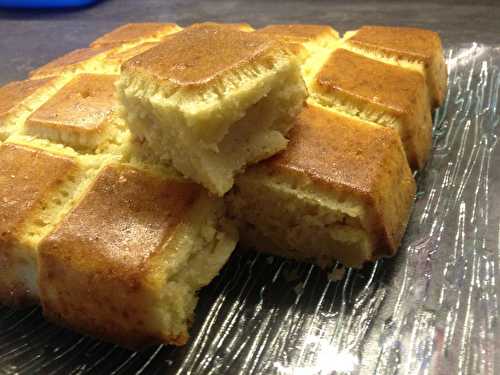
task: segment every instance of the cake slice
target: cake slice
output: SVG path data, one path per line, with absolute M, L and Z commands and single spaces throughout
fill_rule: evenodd
M 389 64 L 374 60 L 345 49 L 339 48 L 334 51 L 316 75 L 310 87 L 310 95 L 317 102 L 322 105 L 345 112 L 363 119 L 397 130 L 400 135 L 410 166 L 415 169 L 423 168 L 429 154 L 432 143 L 432 121 L 429 100 L 424 78 L 420 73 Z
M 41 238 L 50 228 L 83 175 L 82 168 L 76 160 L 66 155 L 50 153 L 36 148 L 10 143 L 3 143 L 0 147 L 0 302 L 8 304 L 24 304 L 38 301 L 39 291 L 37 279 L 38 256 L 37 247 Z
M 121 65 L 130 59 L 158 45 L 159 42 L 147 42 L 138 44 L 133 47 L 126 49 L 121 48 L 117 48 L 111 51 L 104 57 L 102 61 L 103 67 L 103 71 L 106 71 L 108 73 L 115 74 L 119 75 L 121 70 Z
M 0 87 L 0 140 L 5 140 L 11 134 L 17 130 L 22 126 L 22 121 L 28 116 L 31 111 L 42 103 L 46 97 L 45 93 L 49 91 L 49 87 L 55 82 L 56 78 L 46 78 L 42 79 L 38 79 L 19 81 L 14 81 Z
M 348 266 L 361 267 L 364 262 L 395 254 L 405 230 L 415 194 L 415 183 L 407 163 L 399 137 L 394 130 L 359 120 L 354 117 L 313 106 L 309 106 L 300 113 L 290 134 L 290 141 L 286 150 L 248 169 L 245 174 L 238 176 L 234 189 L 226 196 L 229 213 L 239 221 L 241 243 L 256 250 L 301 260 L 311 261 L 323 266 L 332 265 L 337 260 Z
M 116 47 L 115 45 L 104 45 L 104 46 L 93 48 L 85 48 L 74 50 L 30 72 L 29 75 L 31 79 L 57 76 L 63 74 L 74 74 L 84 72 L 98 72 L 101 66 L 99 59 L 112 49 Z
M 103 148 L 105 143 L 115 142 L 114 139 L 120 130 L 125 131 L 126 127 L 116 113 L 118 104 L 114 85 L 118 76 L 112 75 L 82 74 L 76 76 L 39 108 L 30 115 L 25 124 L 25 129 L 28 134 L 51 140 L 81 150 L 94 150 L 99 147 Z
M 267 26 L 257 30 L 258 33 L 266 34 L 272 36 L 277 37 L 287 43 L 292 52 L 296 54 L 301 62 L 302 75 L 307 83 L 312 79 L 313 73 L 317 71 L 318 67 L 328 58 L 329 54 L 340 42 L 338 32 L 330 26 L 326 25 L 296 24 L 276 24 Z
M 262 160 L 285 148 L 287 143 L 286 134 L 292 125 L 292 120 L 302 107 L 306 92 L 297 61 L 281 43 L 265 35 L 240 31 L 225 27 L 201 26 L 188 28 L 167 37 L 157 46 L 129 60 L 123 65 L 118 87 L 119 97 L 124 108 L 124 116 L 132 133 L 147 142 L 158 158 L 171 164 L 186 176 L 201 184 L 219 196 L 228 191 L 233 184 L 235 174 L 243 170 L 246 165 Z
M 375 59 L 418 71 L 425 76 L 433 108 L 441 106 L 446 95 L 447 85 L 447 70 L 440 38 L 437 33 L 429 30 L 405 27 L 364 26 L 358 30 L 346 33 L 344 37 L 345 45 L 350 49 Z
M 129 43 L 140 43 L 158 40 L 165 36 L 178 31 L 182 29 L 178 25 L 171 23 L 130 23 L 121 26 L 105 34 L 98 38 L 90 44 L 90 47 L 96 48 L 109 45 L 114 46 Z
M 181 345 L 186 343 L 197 299 L 195 292 L 214 278 L 225 263 L 235 246 L 237 234 L 232 224 L 225 220 L 222 201 L 210 195 L 198 185 L 161 173 L 155 169 L 145 169 L 126 164 L 111 164 L 104 167 L 79 199 L 75 206 L 40 244 L 40 282 L 41 298 L 45 315 L 54 321 L 118 344 L 132 348 L 156 342 Z

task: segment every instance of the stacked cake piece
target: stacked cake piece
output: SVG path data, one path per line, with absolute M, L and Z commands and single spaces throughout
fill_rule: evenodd
M 85 48 L 76 50 L 31 72 L 29 79 L 0 87 L 0 301 L 8 304 L 41 303 L 46 317 L 80 331 L 132 348 L 156 342 L 180 345 L 186 343 L 199 289 L 216 277 L 236 245 L 239 231 L 242 246 L 328 266 L 337 260 L 354 267 L 396 252 L 406 227 L 416 189 L 411 170 L 422 168 L 430 152 L 431 108 L 442 103 L 446 87 L 446 72 L 439 39 L 435 33 L 418 29 L 365 27 L 342 38 L 329 26 L 307 25 L 273 25 L 257 30 L 246 24 L 196 24 L 184 29 L 174 24 L 128 24 L 100 37 Z

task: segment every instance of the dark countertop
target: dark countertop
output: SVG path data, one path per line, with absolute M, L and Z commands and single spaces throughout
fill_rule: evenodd
M 500 3 L 496 1 L 417 1 L 324 1 L 234 0 L 222 1 L 206 0 L 202 1 L 190 0 L 105 0 L 92 7 L 69 11 L 30 11 L 26 12 L 0 11 L 0 46 L 2 53 L 0 64 L 0 83 L 25 77 L 27 71 L 52 59 L 67 51 L 84 46 L 101 34 L 124 22 L 143 21 L 154 21 L 175 22 L 185 26 L 194 22 L 210 20 L 225 22 L 245 21 L 257 27 L 271 23 L 321 23 L 330 24 L 340 32 L 350 30 L 364 24 L 408 25 L 433 29 L 441 34 L 445 46 L 477 41 L 487 44 L 500 44 Z

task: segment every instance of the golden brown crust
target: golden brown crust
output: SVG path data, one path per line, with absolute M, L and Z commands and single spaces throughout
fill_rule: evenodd
M 20 225 L 28 218 L 33 210 L 40 206 L 46 195 L 62 183 L 65 177 L 72 171 L 76 169 L 75 161 L 65 157 L 52 155 L 43 151 L 13 144 L 5 143 L 0 146 L 0 230 L 2 242 L 15 238 Z
M 31 295 L 28 287 L 22 284 L 22 277 L 16 274 L 21 269 L 28 266 L 32 255 L 29 248 L 25 254 L 19 244 L 20 236 L 24 223 L 33 220 L 33 214 L 48 200 L 48 196 L 62 184 L 69 174 L 77 170 L 77 165 L 73 160 L 60 156 L 55 156 L 40 150 L 13 144 L 5 143 L 0 146 L 0 301 L 16 304 L 36 301 L 35 296 Z
M 276 24 L 274 25 L 269 25 L 257 30 L 258 33 L 273 35 L 286 38 L 290 41 L 294 41 L 303 42 L 317 40 L 323 36 L 332 35 L 338 38 L 338 34 L 331 26 L 325 25 L 301 24 Z
M 37 79 L 11 82 L 0 88 L 0 121 L 8 115 L 21 103 L 27 98 L 39 89 L 52 81 L 52 78 L 45 78 L 43 79 Z
M 30 116 L 27 120 L 25 126 L 32 129 L 39 128 L 51 128 L 75 131 L 80 132 L 90 132 L 95 131 L 102 127 L 105 123 L 112 111 L 117 108 L 118 102 L 115 93 L 114 84 L 118 77 L 113 75 L 82 74 L 75 77 Z
M 229 29 L 249 32 L 254 30 L 252 26 L 250 24 L 246 23 L 224 23 L 208 22 L 204 22 L 202 23 L 197 23 L 190 26 L 190 28 L 203 28 L 205 29 L 210 27 L 217 28 L 225 28 Z
M 45 65 L 30 72 L 29 76 L 33 78 L 45 77 L 50 76 L 54 76 L 62 73 L 69 69 L 87 61 L 92 58 L 111 49 L 115 45 L 108 45 L 95 48 L 85 48 L 74 50 L 52 61 Z
M 316 82 L 318 90 L 326 94 L 340 92 L 384 108 L 390 111 L 392 115 L 406 114 L 413 111 L 416 98 L 416 94 L 424 90 L 424 79 L 419 73 L 373 60 L 344 49 L 337 49 L 330 56 L 316 76 Z
M 438 50 L 442 49 L 439 35 L 435 32 L 428 30 L 416 28 L 406 27 L 367 26 L 363 26 L 356 32 L 354 36 L 348 39 L 349 43 L 368 49 L 375 49 L 383 51 L 389 55 L 410 60 L 426 61 L 430 60 L 434 53 Z
M 417 62 L 423 65 L 431 100 L 434 107 L 441 106 L 446 95 L 447 83 L 447 70 L 440 38 L 438 34 L 433 31 L 415 28 L 399 27 L 364 26 L 346 41 L 347 44 L 362 51 L 373 52 L 398 60 L 404 60 L 413 62 Z
M 111 51 L 106 57 L 107 62 L 115 63 L 120 65 L 132 58 L 158 45 L 158 42 L 146 42 L 136 46 L 132 48 L 127 49 L 124 51 Z
M 42 301 L 45 313 L 54 320 L 65 322 L 70 326 L 103 338 L 129 346 L 140 345 L 147 341 L 168 341 L 170 337 L 156 337 L 159 333 L 149 325 L 154 303 L 158 304 L 158 290 L 151 290 L 146 279 L 147 275 L 156 272 L 151 267 L 151 259 L 170 239 L 201 191 L 197 185 L 183 181 L 166 180 L 124 165 L 111 165 L 102 170 L 76 206 L 40 244 L 40 284 Z M 177 337 L 178 343 L 185 342 Z
M 258 60 L 265 60 L 269 55 L 269 63 L 271 63 L 271 56 L 280 45 L 274 40 L 264 35 L 209 26 L 207 27 L 191 27 L 167 37 L 157 46 L 127 61 L 122 67 L 122 71 L 140 70 L 152 75 L 159 80 L 164 80 L 180 86 L 202 85 L 214 80 L 225 72 L 239 68 Z
M 157 38 L 174 32 L 179 29 L 178 25 L 171 23 L 130 23 L 121 26 L 103 35 L 91 43 L 90 46 L 95 48 L 106 45 L 114 45 L 140 41 L 141 39 L 150 38 Z
M 256 167 L 265 168 L 271 173 L 283 173 L 306 177 L 328 190 L 333 190 L 337 196 L 361 201 L 372 215 L 368 218 L 367 229 L 372 231 L 372 236 L 378 255 L 383 254 L 387 255 L 394 254 L 405 229 L 414 195 L 414 181 L 406 161 L 398 135 L 394 130 L 369 124 L 362 121 L 313 106 L 307 106 L 299 115 L 290 133 L 290 141 L 287 149 Z

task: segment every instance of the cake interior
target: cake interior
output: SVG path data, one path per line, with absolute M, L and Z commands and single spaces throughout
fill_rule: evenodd
M 122 101 L 125 105 L 127 119 L 131 132 L 138 137 L 145 140 L 160 160 L 169 163 L 184 174 L 220 196 L 229 190 L 233 184 L 235 174 L 243 170 L 246 165 L 264 159 L 285 148 L 287 143 L 286 134 L 292 125 L 293 117 L 301 109 L 305 93 L 305 88 L 298 68 L 285 62 L 279 62 L 273 69 L 236 73 L 239 82 L 234 82 L 233 77 L 227 78 L 223 86 L 228 93 L 223 100 L 215 100 L 212 96 L 217 95 L 214 91 L 205 93 L 209 99 L 205 101 L 199 97 L 190 99 L 188 104 L 177 99 L 165 98 L 155 84 L 135 77 L 122 79 L 120 84 Z M 218 132 L 210 131 L 202 136 L 204 129 L 198 129 L 203 118 L 207 118 L 207 127 L 215 127 L 208 122 L 218 121 Z

